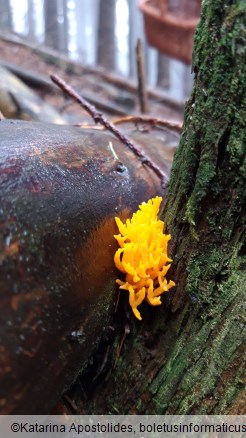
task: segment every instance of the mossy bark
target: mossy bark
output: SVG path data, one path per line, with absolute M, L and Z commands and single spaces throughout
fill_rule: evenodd
M 157 309 L 143 305 L 141 311 L 143 322 L 136 322 L 110 379 L 98 388 L 87 408 L 96 413 L 201 414 L 205 413 L 224 414 L 238 414 L 245 411 L 245 399 L 243 382 L 245 370 L 244 356 L 245 326 L 246 250 L 246 138 L 245 134 L 246 88 L 245 59 L 245 0 L 204 0 L 203 4 L 202 17 L 196 33 L 193 63 L 195 82 L 191 97 L 186 106 L 184 128 L 180 144 L 175 156 L 163 218 L 171 235 L 170 251 L 174 260 L 170 276 L 177 283 L 176 290 L 163 297 L 164 304 Z

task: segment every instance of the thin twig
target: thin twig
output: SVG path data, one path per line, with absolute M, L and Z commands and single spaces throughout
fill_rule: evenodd
M 95 376 L 93 377 L 92 382 L 93 382 L 98 379 L 98 378 L 102 373 L 105 369 L 105 367 L 107 363 L 109 355 L 110 350 L 110 346 L 109 344 L 106 348 L 106 353 L 105 351 L 104 357 L 102 361 L 101 365 Z
M 64 394 L 63 397 L 63 399 L 67 402 L 74 412 L 78 414 L 79 413 L 79 409 L 75 402 L 66 394 Z
M 111 123 L 115 125 L 127 123 L 133 123 L 137 124 L 140 123 L 152 125 L 154 127 L 159 127 L 164 128 L 168 130 L 172 133 L 180 135 L 182 131 L 182 123 L 168 121 L 163 119 L 153 118 L 148 116 L 140 115 L 129 115 L 127 116 L 119 117 L 111 119 Z M 92 125 L 88 123 L 77 123 L 72 126 L 88 129 L 105 130 L 105 127 L 101 125 Z
M 154 126 L 158 126 L 163 127 L 175 132 L 176 133 L 181 134 L 182 130 L 182 123 L 173 122 L 161 119 L 148 117 L 149 116 L 140 116 L 131 115 L 127 116 L 113 119 L 112 122 L 114 125 L 118 124 L 130 122 L 137 123 L 146 123 L 150 124 Z
M 137 156 L 141 159 L 142 164 L 144 164 L 151 168 L 161 180 L 162 187 L 166 188 L 168 181 L 168 177 L 158 165 L 152 161 L 152 159 L 145 154 L 142 150 L 125 135 L 121 132 L 99 112 L 97 110 L 94 106 L 90 104 L 71 87 L 57 75 L 52 74 L 50 76 L 53 82 L 57 84 L 63 91 L 71 97 L 90 114 L 96 123 L 100 123 L 104 126 L 110 131 L 123 143 Z
M 100 126 L 98 125 L 92 125 L 88 123 L 74 123 L 76 124 L 72 124 L 72 126 L 81 128 L 82 129 L 91 129 L 100 131 L 104 131 L 105 129 L 105 127 L 101 125 Z
M 113 367 L 113 370 L 116 366 L 122 350 L 126 337 L 130 334 L 130 329 L 128 325 L 125 325 L 124 329 L 124 333 L 120 341 L 120 342 L 117 347 L 116 351 L 116 355 Z
M 146 82 L 145 71 L 143 54 L 142 43 L 140 38 L 139 37 L 137 41 L 136 52 L 137 67 L 138 83 L 138 93 L 141 113 L 147 113 L 148 111 L 148 98 L 147 93 Z

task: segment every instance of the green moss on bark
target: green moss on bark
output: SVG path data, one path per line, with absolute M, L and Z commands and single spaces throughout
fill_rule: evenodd
M 242 343 L 245 336 L 244 304 L 246 273 L 240 270 L 234 272 L 228 281 L 221 283 L 220 288 L 222 293 L 219 300 L 215 300 L 215 305 L 204 307 L 198 304 L 188 309 L 196 314 L 192 318 L 192 323 L 188 322 L 176 341 L 171 355 L 158 376 L 152 383 L 150 388 L 154 396 L 158 413 L 163 413 L 164 408 L 163 403 L 168 405 L 166 413 L 177 413 L 181 414 L 196 413 L 207 413 L 212 412 L 225 413 L 242 386 L 237 385 L 242 375 L 242 367 L 232 369 L 229 381 L 230 390 L 228 393 L 228 378 L 221 381 L 221 376 L 228 371 L 237 358 L 243 360 L 243 354 Z M 219 388 L 222 383 L 223 389 Z
M 173 254 L 176 260 L 173 270 L 178 292 L 182 297 L 183 292 L 196 301 L 199 308 L 192 331 L 185 349 L 178 356 L 178 366 L 186 375 L 178 385 L 178 395 L 173 396 L 167 412 L 189 413 L 190 411 L 199 413 L 211 411 L 225 413 L 240 389 L 235 383 L 243 371 L 235 366 L 234 376 L 227 377 L 230 390 L 220 391 L 218 381 L 222 373 L 226 373 L 237 356 L 243 358 L 241 348 L 245 338 L 245 329 L 242 304 L 244 302 L 246 278 L 244 253 L 246 224 L 245 212 L 246 200 L 245 188 L 246 184 L 246 145 L 245 122 L 246 100 L 245 48 L 246 44 L 245 25 L 245 7 L 242 1 L 237 1 L 232 5 L 230 1 L 205 1 L 201 21 L 196 34 L 194 60 L 195 84 L 191 98 L 186 107 L 185 122 L 182 138 L 174 160 L 169 189 L 168 200 L 164 215 L 173 239 Z M 168 383 L 165 366 L 162 371 L 165 383 L 157 393 L 158 402 L 167 399 Z M 184 292 L 180 290 L 179 279 L 185 269 L 186 275 Z M 176 373 L 174 363 L 170 368 L 170 384 Z M 176 342 L 173 351 L 174 356 L 178 347 Z M 189 365 L 190 354 L 194 365 Z M 214 391 L 217 395 L 214 400 Z

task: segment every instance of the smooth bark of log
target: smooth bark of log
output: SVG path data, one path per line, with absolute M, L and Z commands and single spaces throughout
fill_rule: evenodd
M 134 154 L 112 136 L 106 133 L 62 126 L 4 120 L 0 122 L 0 239 L 0 413 L 36 414 L 47 413 L 84 365 L 95 348 L 112 312 L 115 293 L 116 270 L 114 266 L 113 258 L 117 245 L 113 235 L 118 232 L 114 219 L 115 215 L 125 217 L 130 215 L 142 201 L 161 193 L 160 182 L 152 172 L 140 164 Z M 114 153 L 108 142 L 113 144 Z
M 202 18 L 196 34 L 194 61 L 195 83 L 192 95 L 187 105 L 183 135 L 174 160 L 164 217 L 172 237 L 170 249 L 174 262 L 169 276 L 177 282 L 176 291 L 168 294 L 163 300 L 167 304 L 153 310 L 144 305 L 141 311 L 143 322 L 136 322 L 128 341 L 126 351 L 122 352 L 116 371 L 94 392 L 93 397 L 84 409 L 94 413 L 191 414 L 244 414 L 246 405 L 244 388 L 245 370 L 245 296 L 246 274 L 246 163 L 245 106 L 246 87 L 245 54 L 246 39 L 243 32 L 245 19 L 245 1 L 207 0 L 203 2 Z

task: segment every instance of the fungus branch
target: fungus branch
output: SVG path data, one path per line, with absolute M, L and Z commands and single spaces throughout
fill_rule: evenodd
M 57 85 L 68 95 L 87 111 L 91 115 L 95 122 L 95 123 L 99 123 L 109 130 L 137 156 L 140 158 L 141 162 L 151 168 L 161 180 L 162 187 L 165 188 L 168 182 L 168 177 L 158 165 L 152 161 L 152 159 L 148 156 L 134 143 L 125 135 L 119 130 L 110 122 L 105 118 L 103 114 L 98 111 L 94 106 L 90 104 L 71 87 L 57 75 L 51 74 L 50 76 L 53 82 Z

